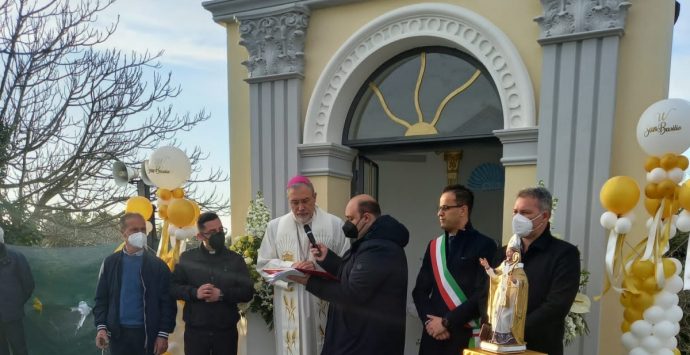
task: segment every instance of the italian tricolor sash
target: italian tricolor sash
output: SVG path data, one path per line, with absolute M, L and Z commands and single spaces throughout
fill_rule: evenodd
M 453 310 L 468 299 L 465 294 L 451 274 L 447 267 L 446 254 L 446 235 L 444 234 L 431 241 L 430 250 L 431 258 L 431 262 L 435 280 L 440 293 L 449 310 Z M 470 348 L 479 346 L 479 333 L 480 329 L 478 320 L 472 320 L 465 326 L 472 329 L 472 335 L 469 346 Z

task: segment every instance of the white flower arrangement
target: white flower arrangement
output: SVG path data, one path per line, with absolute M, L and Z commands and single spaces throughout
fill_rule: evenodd
M 273 326 L 273 287 L 266 283 L 256 270 L 256 263 L 261 242 L 265 233 L 266 227 L 271 218 L 270 213 L 265 203 L 261 192 L 258 191 L 256 199 L 252 200 L 248 210 L 246 224 L 246 235 L 233 238 L 233 241 L 230 249 L 241 255 L 247 265 L 254 284 L 255 296 L 249 303 L 245 304 L 240 307 L 241 312 L 251 311 L 259 314 L 264 320 L 271 330 Z
M 589 312 L 591 306 L 591 302 L 588 296 L 583 293 L 582 292 L 588 282 L 589 272 L 583 269 L 580 276 L 580 291 L 577 295 L 573 304 L 565 320 L 565 328 L 564 343 L 566 346 L 570 344 L 579 336 L 583 336 L 589 334 L 589 330 L 587 322 L 583 315 Z

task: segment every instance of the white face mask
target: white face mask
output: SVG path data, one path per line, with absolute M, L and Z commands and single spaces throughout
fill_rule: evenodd
M 146 239 L 146 234 L 142 232 L 137 232 L 128 236 L 128 243 L 133 247 L 138 249 L 142 249 L 144 247 Z
M 533 221 L 541 216 L 541 214 L 531 219 L 523 215 L 519 214 L 515 214 L 513 217 L 512 224 L 513 233 L 517 236 L 522 238 L 528 236 L 533 230 L 533 226 L 532 221 Z

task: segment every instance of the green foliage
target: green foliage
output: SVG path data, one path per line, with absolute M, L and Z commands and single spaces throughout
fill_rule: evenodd
M 258 251 L 268 223 L 270 220 L 270 213 L 265 203 L 261 192 L 258 192 L 256 199 L 252 200 L 250 204 L 247 216 L 247 225 L 246 229 L 247 235 L 234 238 L 230 249 L 236 252 L 242 256 L 249 269 L 254 286 L 255 293 L 254 297 L 248 304 L 241 306 L 241 311 L 245 312 L 247 309 L 260 315 L 266 323 L 269 329 L 273 329 L 273 287 L 264 280 L 256 270 L 256 264 L 258 256 Z

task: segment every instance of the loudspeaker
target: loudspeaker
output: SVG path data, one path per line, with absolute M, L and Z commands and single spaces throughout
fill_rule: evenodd
M 141 165 L 139 172 L 139 175 L 142 180 L 146 185 L 153 186 L 155 185 L 150 179 L 147 174 L 147 160 L 144 160 Z
M 115 161 L 112 166 L 112 172 L 113 178 L 117 186 L 126 186 L 130 180 L 137 178 L 139 175 L 138 171 L 135 169 L 127 166 L 123 163 L 119 161 Z

